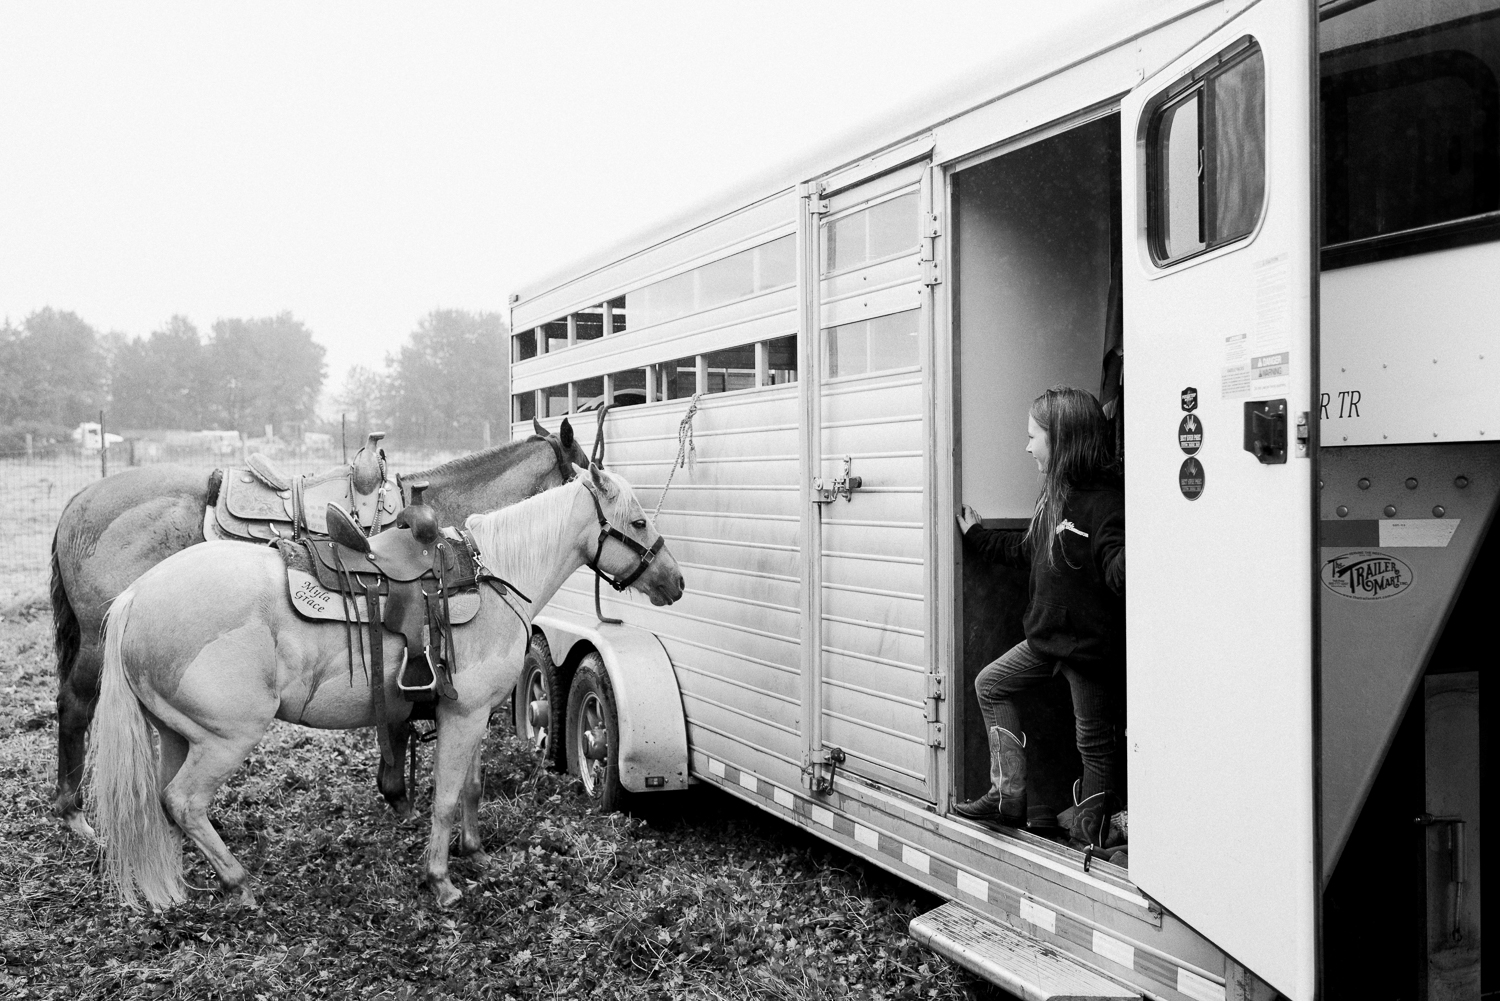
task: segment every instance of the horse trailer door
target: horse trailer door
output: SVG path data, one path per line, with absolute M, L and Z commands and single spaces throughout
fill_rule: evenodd
M 807 429 L 811 480 L 808 507 L 809 580 L 804 597 L 808 643 L 808 752 L 823 776 L 850 773 L 931 802 L 939 729 L 933 717 L 928 591 L 927 489 L 929 294 L 924 283 L 923 226 L 930 194 L 925 160 L 836 191 L 813 192 L 808 199 L 809 325 L 818 332 L 809 352 Z
M 1316 987 L 1318 874 L 1314 804 L 1313 458 L 1299 436 L 1314 392 L 1316 267 L 1313 192 L 1314 6 L 1301 0 L 1259 0 L 1143 83 L 1122 102 L 1127 531 L 1130 555 L 1127 609 L 1130 873 L 1141 889 L 1293 1001 L 1312 999 Z

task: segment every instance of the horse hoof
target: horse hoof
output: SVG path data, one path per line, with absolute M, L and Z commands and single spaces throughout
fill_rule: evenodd
M 482 870 L 488 870 L 493 864 L 491 856 L 482 849 L 477 849 L 469 853 L 465 856 L 469 862 Z
M 230 906 L 235 909 L 242 908 L 254 910 L 259 910 L 259 903 L 247 882 L 239 887 L 237 896 L 231 898 Z
M 74 810 L 63 815 L 62 819 L 66 827 L 73 833 L 89 841 L 98 841 L 96 833 L 81 811 Z
M 454 905 L 461 899 L 462 893 L 446 878 L 440 881 L 432 883 L 431 887 L 437 904 L 439 908 L 445 909 Z

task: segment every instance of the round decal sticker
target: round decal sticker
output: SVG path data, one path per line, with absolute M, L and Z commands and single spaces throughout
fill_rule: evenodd
M 1178 436 L 1179 446 L 1186 455 L 1195 455 L 1201 448 L 1203 436 L 1203 429 L 1201 420 L 1191 413 L 1181 419 L 1178 430 Z
M 1195 500 L 1202 494 L 1204 487 L 1204 470 L 1200 462 L 1195 458 L 1190 457 L 1183 462 L 1179 471 L 1179 486 L 1183 496 L 1189 500 Z
M 1400 559 L 1380 551 L 1352 551 L 1332 558 L 1324 564 L 1320 575 L 1325 587 L 1338 594 L 1361 600 L 1377 600 L 1396 596 L 1411 586 L 1413 579 L 1411 568 Z

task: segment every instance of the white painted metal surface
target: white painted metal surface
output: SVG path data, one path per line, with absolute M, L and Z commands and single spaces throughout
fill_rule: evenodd
M 1002 986 L 1027 1001 L 1089 1001 L 1093 999 L 1139 999 L 1141 994 L 1069 960 L 1058 952 L 953 902 L 913 919 L 909 926 L 912 937 L 940 954 Z M 1224 996 L 1221 987 L 1217 996 Z
M 1321 411 L 1323 443 L 1332 446 L 1493 440 L 1500 436 L 1500 255 L 1500 243 L 1487 243 L 1334 270 L 1323 275 L 1321 285 L 1321 386 L 1325 404 Z
M 1225 391 L 1226 338 L 1245 334 L 1283 343 L 1291 355 L 1290 378 L 1275 394 L 1299 412 L 1310 398 L 1312 257 L 1311 178 L 1311 11 L 1297 0 L 1264 0 L 1197 45 L 1122 101 L 1125 258 L 1126 455 L 1130 581 L 1127 591 L 1131 877 L 1147 893 L 1295 1001 L 1310 1001 L 1316 985 L 1318 862 L 1314 849 L 1311 515 L 1312 462 L 1292 456 L 1284 465 L 1264 465 L 1242 448 L 1243 397 Z M 1154 265 L 1144 242 L 1142 114 L 1154 96 L 1248 33 L 1260 43 L 1265 59 L 1267 162 L 1266 205 L 1260 230 L 1244 241 L 1163 270 Z M 1204 442 L 1198 456 L 1205 481 L 1200 498 L 1189 501 L 1178 486 L 1185 457 L 1176 440 L 1185 388 L 1195 387 Z
M 929 335 L 921 263 L 921 182 L 927 166 L 920 162 L 867 181 L 828 199 L 828 212 L 818 220 L 816 376 L 807 386 L 817 395 L 818 418 L 812 467 L 825 479 L 841 475 L 845 458 L 862 483 L 847 500 L 807 504 L 806 517 L 819 520 L 817 591 L 803 635 L 818 636 L 815 750 L 838 747 L 846 756 L 839 769 L 931 801 L 934 797 L 935 750 L 928 718 L 927 679 L 932 669 L 928 643 L 927 429 L 923 360 Z
M 579 620 L 574 616 L 544 614 L 536 617 L 532 624 L 543 631 L 554 657 L 562 657 L 577 643 L 586 642 L 601 654 L 615 699 L 619 734 L 618 762 L 621 784 L 633 792 L 685 789 L 688 784 L 688 751 L 686 725 L 673 667 L 658 639 L 650 633 L 630 626 Z M 648 787 L 647 778 L 662 780 Z

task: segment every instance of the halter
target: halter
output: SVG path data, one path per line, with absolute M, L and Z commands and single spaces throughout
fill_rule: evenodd
M 539 422 L 534 421 L 535 433 L 526 441 L 541 441 L 550 445 L 555 453 L 559 475 L 564 483 L 571 482 L 576 475 L 574 467 L 565 452 L 564 448 L 556 434 L 546 432 Z
M 653 545 L 648 548 L 618 530 L 606 518 L 597 495 L 592 488 L 585 487 L 595 505 L 600 531 L 594 556 L 587 564 L 594 572 L 597 578 L 608 583 L 618 592 L 623 591 L 633 583 L 654 563 L 656 556 L 664 547 L 664 537 L 659 534 Z M 605 541 L 612 536 L 638 555 L 638 564 L 629 575 L 612 577 L 599 566 L 599 561 Z

